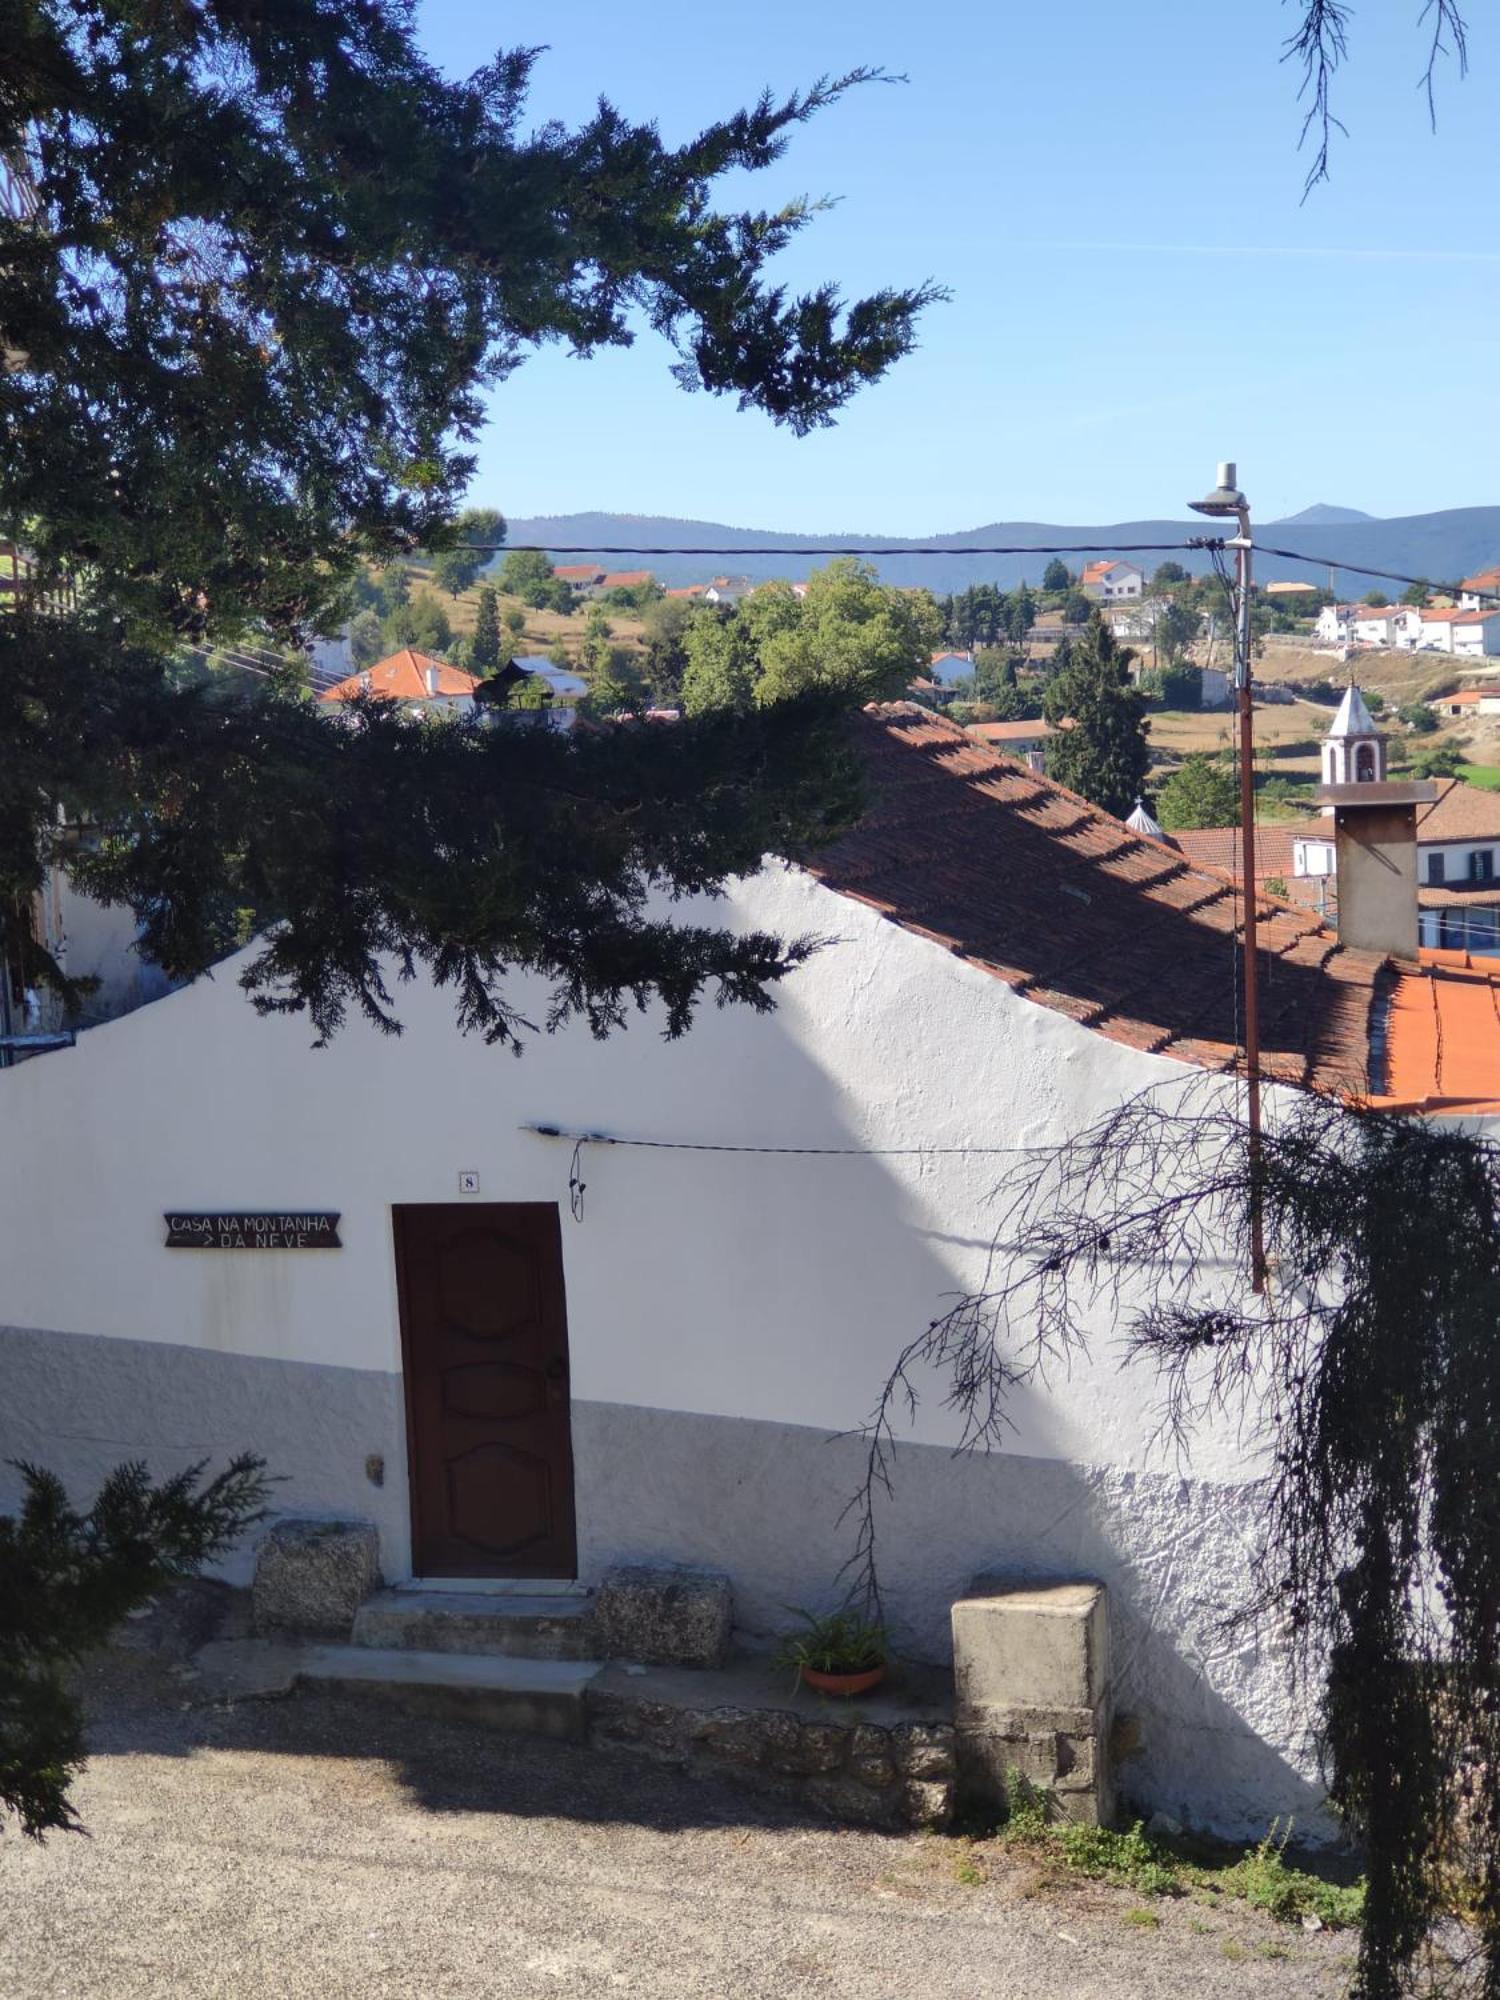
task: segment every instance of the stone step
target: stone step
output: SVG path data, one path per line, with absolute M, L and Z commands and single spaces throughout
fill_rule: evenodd
M 455 1592 L 383 1590 L 364 1600 L 355 1617 L 351 1636 L 355 1646 L 391 1650 L 499 1656 L 540 1661 L 585 1661 L 597 1656 L 592 1600 L 588 1597 L 500 1595 Z
M 487 1727 L 582 1742 L 586 1732 L 584 1691 L 602 1669 L 596 1662 L 524 1659 L 486 1654 L 331 1645 L 299 1648 L 292 1673 L 297 1683 L 381 1698 L 408 1711 L 481 1723 Z

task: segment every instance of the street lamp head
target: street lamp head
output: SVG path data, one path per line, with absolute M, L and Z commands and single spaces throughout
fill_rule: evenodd
M 1236 517 L 1248 509 L 1248 502 L 1236 483 L 1237 468 L 1234 462 L 1222 462 L 1218 468 L 1218 482 L 1216 488 L 1202 499 L 1187 503 L 1193 510 L 1212 517 Z

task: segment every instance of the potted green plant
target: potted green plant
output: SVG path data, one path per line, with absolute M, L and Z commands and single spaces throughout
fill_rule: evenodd
M 807 1686 L 831 1695 L 852 1696 L 868 1691 L 884 1679 L 889 1665 L 889 1646 L 884 1626 L 846 1607 L 822 1617 L 790 1606 L 807 1628 L 786 1634 L 777 1652 L 779 1662 L 796 1670 Z

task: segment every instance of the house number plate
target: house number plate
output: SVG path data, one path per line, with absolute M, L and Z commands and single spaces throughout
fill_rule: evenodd
M 342 1248 L 337 1226 L 342 1212 L 274 1211 L 236 1212 L 178 1212 L 167 1212 L 163 1218 L 168 1228 L 165 1247 L 207 1250 L 309 1250 Z

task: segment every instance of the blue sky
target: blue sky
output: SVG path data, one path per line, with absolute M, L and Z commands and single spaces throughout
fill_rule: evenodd
M 1426 49 L 1417 0 L 1360 6 L 1336 106 L 1350 131 L 1336 146 L 1333 182 L 1303 202 L 1296 75 L 1277 60 L 1291 5 L 1165 0 L 996 5 L 994 0 L 736 0 L 486 7 L 475 0 L 422 0 L 418 29 L 437 63 L 461 74 L 501 45 L 549 43 L 536 71 L 533 116 L 580 120 L 600 94 L 677 140 L 768 86 L 779 92 L 864 62 L 907 74 L 904 86 L 863 88 L 799 132 L 783 162 L 725 194 L 761 207 L 800 193 L 840 197 L 781 261 L 788 284 L 835 278 L 848 294 L 933 277 L 954 295 L 927 315 L 918 351 L 854 401 L 834 429 L 801 441 L 727 401 L 677 389 L 665 345 L 646 332 L 632 349 L 582 361 L 544 350 L 495 393 L 472 496 L 516 516 L 597 507 L 809 532 L 937 533 L 997 520 L 1100 522 L 1173 513 L 1231 455 L 1262 520 L 1321 499 L 1388 515 L 1496 501 L 1489 447 L 1500 270 L 1492 128 L 1500 61 L 1483 19 L 1471 39 L 1471 76 L 1443 75 L 1435 136 L 1418 85 Z

